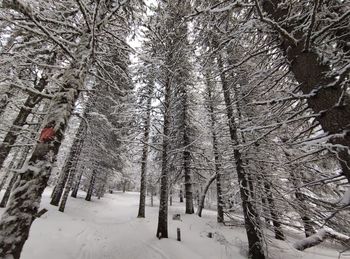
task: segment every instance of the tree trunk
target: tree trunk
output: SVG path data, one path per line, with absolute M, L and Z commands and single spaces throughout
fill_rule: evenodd
M 245 226 L 247 234 L 249 247 L 249 256 L 253 259 L 265 259 L 263 248 L 263 244 L 261 238 L 261 229 L 259 225 L 259 217 L 257 213 L 256 209 L 254 205 L 250 200 L 250 194 L 253 190 L 252 189 L 249 191 L 250 188 L 248 180 L 248 177 L 244 171 L 242 158 L 239 150 L 236 146 L 239 142 L 236 126 L 233 114 L 232 104 L 228 84 L 224 73 L 222 72 L 220 75 L 226 108 L 227 116 L 229 124 L 229 129 L 231 140 L 233 145 L 234 153 L 234 158 L 236 165 L 236 170 L 240 187 L 240 192 L 242 203 L 245 222 Z M 219 70 L 223 72 L 223 63 L 220 54 L 217 59 L 218 63 Z
M 217 219 L 218 223 L 220 223 L 224 221 L 223 207 L 222 192 L 221 182 L 220 163 L 220 159 L 218 145 L 217 137 L 215 129 L 216 124 L 216 120 L 214 112 L 214 100 L 213 91 L 214 91 L 212 82 L 211 82 L 209 73 L 207 73 L 206 76 L 207 89 L 208 99 L 208 108 L 210 116 L 211 126 L 212 137 L 213 149 L 216 177 L 217 201 Z M 200 206 L 204 206 L 204 200 L 199 202 L 201 203 L 200 204 L 198 210 L 199 217 L 202 209 L 199 211 Z
M 305 215 L 301 217 L 304 227 L 305 236 L 308 237 L 312 235 L 316 232 L 313 226 L 312 225 L 312 221 L 310 217 L 306 215 Z M 299 199 L 301 198 L 297 197 L 298 200 L 301 200 Z M 296 192 L 296 196 L 298 196 L 297 194 Z
M 197 214 L 200 218 L 202 215 L 202 211 L 204 207 L 206 193 L 207 193 L 210 186 L 215 179 L 217 179 L 217 175 L 215 173 L 207 182 L 201 195 L 200 196 L 198 207 Z
M 90 182 L 86 196 L 85 200 L 87 201 L 91 201 L 91 199 L 93 192 L 95 184 L 96 176 L 97 171 L 94 169 L 91 175 Z
M 187 149 L 187 151 L 184 151 L 184 170 L 185 186 L 186 208 L 185 213 L 188 214 L 193 214 L 194 212 L 193 197 L 192 184 L 192 180 L 190 168 L 190 153 Z M 187 142 L 188 141 L 184 142 L 187 143 Z
M 65 188 L 60 205 L 58 210 L 61 212 L 64 212 L 65 206 L 68 199 L 68 196 L 72 186 L 74 178 L 74 171 L 71 170 L 69 174 L 69 176 L 67 182 L 65 186 Z
M 102 179 L 102 183 L 100 183 L 100 187 L 97 193 L 98 197 L 98 199 L 102 198 L 103 197 L 106 190 L 105 189 L 108 179 L 108 171 L 106 171 L 105 174 L 104 178 Z
M 179 201 L 180 203 L 184 202 L 183 192 L 182 189 L 180 189 L 179 194 Z
M 153 191 L 154 187 L 152 185 L 151 188 L 151 207 L 153 207 L 153 205 L 154 199 L 153 201 L 154 193 L 154 189 Z
M 170 191 L 169 202 L 169 206 L 172 206 L 173 200 L 173 191 L 171 186 Z
M 79 175 L 78 178 L 77 178 L 73 188 L 73 190 L 71 194 L 71 197 L 76 198 L 77 198 L 77 196 L 79 188 L 80 183 L 82 178 L 83 172 L 83 170 L 82 170 Z
M 127 180 L 125 180 L 124 179 L 123 184 L 122 188 L 124 188 L 122 190 L 124 194 L 126 192 Z
M 57 183 L 54 188 L 52 193 L 51 198 L 50 204 L 56 206 L 58 206 L 62 196 L 69 174 L 69 161 L 66 161 L 66 162 L 63 169 L 62 170 Z M 68 158 L 69 160 L 69 157 Z
M 151 108 L 152 100 L 153 86 L 153 82 L 150 82 L 148 86 L 148 96 L 146 110 L 147 108 L 146 117 L 144 121 L 145 125 L 143 139 L 143 143 L 141 167 L 141 173 L 140 194 L 139 209 L 137 217 L 142 218 L 146 217 L 145 216 L 146 192 L 147 186 L 147 171 L 148 149 L 148 145 L 150 132 L 151 120 Z
M 170 98 L 171 90 L 170 75 L 171 74 L 167 73 L 165 88 L 164 113 L 163 137 L 162 152 L 162 167 L 160 179 L 160 200 L 158 220 L 158 224 L 156 236 L 160 239 L 161 238 L 168 238 L 168 187 L 169 183 L 168 178 L 168 156 L 170 125 Z
M 192 178 L 191 171 L 190 167 L 191 159 L 190 147 L 191 143 L 188 130 L 189 130 L 189 118 L 187 113 L 188 113 L 188 100 L 186 89 L 183 89 L 183 121 L 184 125 L 183 140 L 184 149 L 183 154 L 183 166 L 184 170 L 185 188 L 186 206 L 185 213 L 188 214 L 193 214 L 194 212 L 192 182 Z
M 104 183 L 102 183 L 97 193 L 98 200 L 99 199 L 100 199 L 104 196 L 105 188 L 105 180 Z
M 266 179 L 264 179 L 264 190 L 266 191 L 268 206 L 271 215 L 273 226 L 274 226 L 275 238 L 279 240 L 285 240 L 285 239 L 280 221 L 280 215 L 276 209 L 274 200 L 273 196 L 269 182 L 268 183 Z
M 221 178 L 221 172 L 219 171 L 216 175 L 216 180 L 217 198 L 217 221 L 218 223 L 222 223 L 224 220 L 223 202 L 222 195 Z M 216 170 L 221 170 L 217 168 Z
M 264 219 L 265 217 L 265 221 L 268 226 L 271 225 L 271 221 L 270 214 L 271 214 L 270 212 L 269 205 L 266 198 L 263 195 L 261 198 L 262 202 L 263 210 L 264 215 L 265 213 Z
M 308 209 L 305 203 L 304 197 L 298 188 L 299 186 L 297 177 L 293 171 L 293 168 L 290 174 L 291 176 L 292 183 L 296 191 L 295 190 L 295 195 L 297 203 L 297 209 L 296 209 L 300 216 L 304 226 L 305 236 L 308 237 L 316 233 L 315 229 L 312 225 L 312 221 L 310 217 L 307 214 Z
M 302 222 L 304 226 L 305 236 L 308 237 L 316 233 L 315 229 L 312 225 L 312 221 L 308 215 L 307 214 L 308 209 L 305 203 L 304 197 L 301 192 L 300 192 L 298 187 L 303 184 L 303 181 L 297 175 L 298 169 L 292 166 L 291 165 L 290 176 L 290 180 L 292 184 L 296 191 L 294 192 L 297 204 L 296 209 L 301 218 Z M 287 159 L 288 161 L 290 156 L 290 155 L 287 150 L 282 149 Z
M 79 156 L 81 152 L 84 139 L 86 131 L 86 126 L 83 121 L 81 121 L 72 146 L 70 152 L 71 157 L 68 157 L 69 161 L 67 170 L 69 171 L 69 176 L 68 176 L 63 195 L 59 208 L 59 212 L 64 212 L 65 206 L 68 199 L 69 193 L 72 187 L 73 183 L 76 173 L 76 169 L 78 161 Z M 88 107 L 85 108 L 88 109 Z M 62 191 L 61 194 L 62 196 Z
M 56 206 L 59 204 L 66 184 L 69 178 L 70 173 L 73 169 L 75 172 L 75 166 L 76 168 L 78 158 L 80 154 L 82 147 L 84 136 L 86 126 L 84 121 L 81 121 L 74 140 L 64 166 L 61 173 L 57 183 L 53 191 L 53 193 L 52 198 L 50 204 Z M 71 180 L 74 180 L 74 172 L 73 175 L 73 179 Z M 85 108 L 88 109 L 88 107 Z
M 337 240 L 342 243 L 345 244 L 349 242 L 350 238 L 349 237 L 332 230 L 320 229 L 318 232 L 304 239 L 300 240 L 299 240 L 295 243 L 293 245 L 294 248 L 300 251 L 302 251 L 306 249 L 317 245 L 323 242 L 325 239 L 330 238 Z

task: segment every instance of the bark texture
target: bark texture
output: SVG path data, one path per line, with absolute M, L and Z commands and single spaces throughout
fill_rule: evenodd
M 168 238 L 168 195 L 169 183 L 168 176 L 169 178 L 168 165 L 168 152 L 169 144 L 170 122 L 170 113 L 169 115 L 170 107 L 170 102 L 171 88 L 170 75 L 167 75 L 167 80 L 165 86 L 164 114 L 163 136 L 162 153 L 162 166 L 160 182 L 160 200 L 158 220 L 158 225 L 156 235 L 159 239 L 164 238 Z
M 148 149 L 148 145 L 150 132 L 151 120 L 151 108 L 153 88 L 153 82 L 149 82 L 151 83 L 148 86 L 148 92 L 146 110 L 146 116 L 144 120 L 144 128 L 143 143 L 141 167 L 141 173 L 140 194 L 140 199 L 139 204 L 138 217 L 143 218 L 145 217 L 146 192 L 147 186 L 147 171 Z

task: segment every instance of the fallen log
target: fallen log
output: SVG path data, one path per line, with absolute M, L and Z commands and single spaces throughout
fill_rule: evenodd
M 328 238 L 334 239 L 338 241 L 345 242 L 350 242 L 350 237 L 342 234 L 331 229 L 327 229 L 323 228 L 316 233 L 308 237 L 298 241 L 294 243 L 293 247 L 298 250 L 302 251 L 306 249 L 317 245 L 321 243 L 327 239 Z

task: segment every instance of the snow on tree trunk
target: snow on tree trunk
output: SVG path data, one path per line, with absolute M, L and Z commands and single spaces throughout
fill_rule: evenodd
M 69 193 L 71 189 L 73 183 L 74 177 L 75 176 L 74 171 L 71 170 L 69 174 L 69 175 L 65 188 L 60 205 L 59 204 L 59 209 L 58 209 L 60 212 L 64 212 L 67 200 L 68 200 Z
M 322 229 L 316 233 L 306 238 L 299 241 L 298 241 L 293 245 L 295 249 L 302 251 L 306 249 L 317 245 L 323 242 L 325 239 L 327 235 L 327 234 L 326 230 Z
M 148 92 L 146 110 L 146 116 L 144 120 L 144 130 L 143 141 L 141 168 L 141 174 L 140 193 L 139 208 L 137 217 L 142 218 L 146 217 L 145 216 L 146 192 L 147 186 L 147 171 L 148 149 L 148 145 L 150 132 L 151 120 L 151 110 L 153 87 L 153 82 L 149 82 L 148 88 Z
M 346 242 L 345 243 L 350 241 L 350 237 L 347 236 L 337 232 L 330 229 L 321 229 L 314 234 L 301 240 L 296 241 L 293 245 L 296 250 L 302 251 L 306 249 L 317 245 L 326 240 L 324 239 L 330 238 L 335 239 L 342 242 Z

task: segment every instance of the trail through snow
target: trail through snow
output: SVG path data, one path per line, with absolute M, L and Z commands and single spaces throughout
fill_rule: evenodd
M 169 238 L 160 240 L 155 237 L 158 213 L 158 207 L 146 207 L 146 219 L 136 218 L 138 206 L 139 193 L 122 193 L 106 194 L 103 199 L 88 202 L 81 198 L 69 200 L 65 213 L 58 212 L 56 207 L 49 205 L 49 196 L 52 189 L 47 189 L 44 194 L 42 204 L 49 211 L 34 222 L 27 242 L 23 251 L 22 259 L 168 259 L 241 259 L 246 258 L 245 254 L 247 243 L 244 229 L 240 227 L 229 228 L 217 224 L 215 211 L 204 211 L 203 219 L 193 215 L 184 215 L 184 204 L 176 203 L 169 210 Z M 285 243 L 279 242 L 270 252 L 270 257 L 287 259 L 296 258 L 313 259 L 318 258 L 323 259 L 338 258 L 338 252 L 332 249 L 319 247 L 301 253 Z M 181 230 L 182 242 L 176 241 L 176 230 L 179 226 Z M 173 221 L 171 215 L 179 212 L 183 221 Z M 207 238 L 208 231 L 214 233 L 214 238 Z

